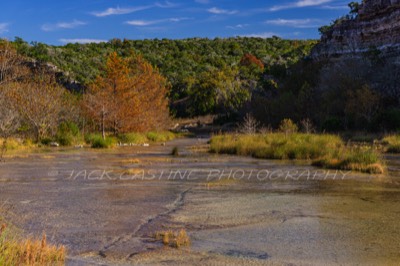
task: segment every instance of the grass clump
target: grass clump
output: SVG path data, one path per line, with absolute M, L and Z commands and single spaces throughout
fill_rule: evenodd
M 169 131 L 150 131 L 152 132 L 142 133 L 130 133 L 120 134 L 118 137 L 118 141 L 122 143 L 143 144 L 143 143 L 152 142 L 166 142 L 171 140 L 177 137 L 178 135 Z
M 164 245 L 167 246 L 171 247 L 178 248 L 185 246 L 189 246 L 191 242 L 186 230 L 182 229 L 178 232 L 175 232 L 171 230 L 166 231 L 158 232 L 155 233 L 154 238 L 157 240 L 161 240 Z
M 127 133 L 125 134 L 120 134 L 118 137 L 118 141 L 122 143 L 126 143 L 139 144 L 146 143 L 148 140 L 145 134 L 141 133 Z
M 294 133 L 290 134 L 282 133 L 272 133 L 270 134 L 244 135 L 220 135 L 212 137 L 210 145 L 210 152 L 218 153 L 253 156 L 257 158 L 287 160 L 285 159 L 306 160 L 311 160 L 313 165 L 321 167 L 357 171 L 371 173 L 384 173 L 384 166 L 378 153 L 371 149 L 360 148 L 356 149 L 346 146 L 341 138 L 335 135 L 323 134 L 312 134 Z
M 44 234 L 41 240 L 34 240 L 30 239 L 26 240 L 17 240 L 10 232 L 4 223 L 0 228 L 0 265 L 8 266 L 15 265 L 24 265 L 28 266 L 39 265 L 65 265 L 65 258 L 66 254 L 64 246 L 56 246 L 47 244 L 46 236 Z
M 175 138 L 176 136 L 175 134 L 169 131 L 163 131 L 159 132 L 153 131 L 152 132 L 148 132 L 146 135 L 147 139 L 152 142 L 164 142 L 169 141 Z
M 111 137 L 106 137 L 104 140 L 103 137 L 99 134 L 88 134 L 86 135 L 85 136 L 85 141 L 86 143 L 91 145 L 92 148 L 100 149 L 103 148 L 109 148 L 115 145 L 116 140 L 115 139 Z
M 382 143 L 387 146 L 387 147 L 386 151 L 390 153 L 400 153 L 400 135 L 390 135 L 392 136 L 388 136 L 384 138 L 383 137 Z
M 342 140 L 338 137 L 333 135 L 320 135 L 304 134 L 298 133 L 287 135 L 284 133 L 273 133 L 269 134 L 259 134 L 251 136 L 247 135 L 226 135 L 214 136 L 211 140 L 211 152 L 218 153 L 245 155 L 249 155 L 257 158 L 272 159 L 296 159 L 300 160 L 315 159 L 323 157 L 333 150 L 340 148 L 343 144 Z
M 313 165 L 325 168 L 347 170 L 356 171 L 373 174 L 383 174 L 385 171 L 385 165 L 383 164 L 380 156 L 377 152 L 370 148 L 347 148 L 336 154 L 334 156 L 328 157 L 313 161 Z
M 75 123 L 71 122 L 64 122 L 59 125 L 55 138 L 56 142 L 57 142 L 62 146 L 69 146 L 80 143 L 82 139 L 79 128 Z

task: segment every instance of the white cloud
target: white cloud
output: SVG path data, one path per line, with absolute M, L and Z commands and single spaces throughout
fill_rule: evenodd
M 262 32 L 264 33 L 260 33 L 246 34 L 241 36 L 241 37 L 245 37 L 260 38 L 269 38 L 273 36 L 279 36 L 275 33 L 271 32 Z
M 132 21 L 128 21 L 125 23 L 133 26 L 147 26 L 156 24 L 162 22 L 159 20 L 150 20 L 152 21 L 146 20 L 148 21 L 144 20 L 130 20 Z
M 293 8 L 298 8 L 314 6 L 319 6 L 333 1 L 331 0 L 298 0 L 300 1 L 290 3 L 285 5 L 280 5 L 274 6 L 269 9 L 271 11 L 276 11 Z
M 210 13 L 215 14 L 232 15 L 238 13 L 238 11 L 236 10 L 230 10 L 220 9 L 216 7 L 214 7 L 207 10 Z
M 0 34 L 1 34 L 5 33 L 9 31 L 8 26 L 9 28 L 9 23 L 0 23 Z
M 167 22 L 171 22 L 176 23 L 184 20 L 188 20 L 190 18 L 181 17 L 183 18 L 172 18 L 157 20 L 136 20 L 126 21 L 125 23 L 132 26 L 140 26 L 140 27 L 153 25 Z
M 238 25 L 231 26 L 227 26 L 227 28 L 232 29 L 242 29 L 250 25 L 246 24 L 236 24 Z
M 277 19 L 273 20 L 269 20 L 265 21 L 266 24 L 280 26 L 284 26 L 296 28 L 311 28 L 318 27 L 320 22 L 320 20 L 314 19 Z
M 177 4 L 167 1 L 163 2 L 165 3 L 161 3 L 159 2 L 155 3 L 155 6 L 161 8 L 170 8 L 178 6 Z
M 59 40 L 60 42 L 65 44 L 70 43 L 79 43 L 83 44 L 92 43 L 98 43 L 107 42 L 107 40 L 95 39 L 90 39 L 85 38 L 81 39 L 61 39 Z
M 84 25 L 88 24 L 87 23 L 77 20 L 75 20 L 71 22 L 62 22 L 55 24 L 46 24 L 42 25 L 41 29 L 44 31 L 53 31 L 61 29 L 71 29 Z
M 109 8 L 103 11 L 99 11 L 91 12 L 91 14 L 97 17 L 104 17 L 114 15 L 121 15 L 133 13 L 139 11 L 145 10 L 150 8 L 153 6 L 139 6 L 141 7 L 122 8 L 118 7 L 114 8 Z

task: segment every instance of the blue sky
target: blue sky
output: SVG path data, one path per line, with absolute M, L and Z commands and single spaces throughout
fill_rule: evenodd
M 0 37 L 13 40 L 16 35 L 29 42 L 34 41 L 44 42 L 49 44 L 60 45 L 70 42 L 97 42 L 109 40 L 113 38 L 142 39 L 164 38 L 177 39 L 196 37 L 206 37 L 210 38 L 221 37 L 247 36 L 268 37 L 275 35 L 283 38 L 300 39 L 319 38 L 317 27 L 328 24 L 333 20 L 348 12 L 347 1 L 337 0 L 270 0 L 266 1 L 234 0 L 156 0 L 152 1 L 128 0 L 15 0 L 11 1 L 1 1 L 0 6 L 1 13 L 0 20 Z

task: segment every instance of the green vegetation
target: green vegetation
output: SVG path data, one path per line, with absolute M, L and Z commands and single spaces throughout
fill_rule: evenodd
M 64 265 L 65 261 L 65 248 L 62 246 L 55 246 L 47 244 L 46 236 L 44 234 L 41 240 L 34 240 L 30 239 L 26 240 L 20 240 L 3 224 L 0 228 L 0 265 L 6 266 L 21 265 L 31 266 L 38 265 Z
M 266 39 L 256 38 L 237 37 L 224 39 L 217 38 L 213 40 L 198 38 L 179 40 L 156 39 L 152 40 L 111 40 L 107 43 L 93 44 L 68 44 L 64 46 L 51 46 L 40 43 L 26 43 L 20 38 L 15 38 L 14 45 L 19 53 L 28 57 L 57 66 L 59 70 L 69 74 L 62 75 L 62 83 L 70 80 L 77 81 L 79 86 L 75 83 L 71 86 L 71 90 L 83 90 L 92 83 L 101 72 L 107 57 L 110 53 L 114 52 L 123 57 L 129 56 L 132 50 L 141 55 L 165 77 L 170 85 L 171 112 L 179 116 L 194 116 L 211 113 L 237 112 L 246 100 L 250 99 L 251 94 L 264 71 L 275 65 L 286 67 L 292 65 L 308 54 L 316 41 L 286 40 L 276 37 Z
M 98 148 L 96 149 L 103 148 L 109 148 L 115 146 L 117 141 L 116 142 L 116 138 L 108 136 L 105 138 L 103 138 L 101 134 L 95 133 L 97 134 L 86 134 L 84 138 L 86 143 L 87 144 L 91 145 L 92 148 Z
M 313 165 L 329 168 L 360 171 L 370 173 L 384 173 L 384 167 L 379 155 L 377 152 L 370 149 L 355 149 L 346 146 L 339 136 L 325 134 L 323 135 L 295 133 L 288 135 L 284 133 L 273 133 L 269 134 L 245 135 L 236 135 L 232 134 L 224 135 L 219 135 L 212 137 L 210 151 L 216 153 L 220 153 L 240 155 L 249 155 L 257 158 L 270 159 L 278 159 L 283 160 L 287 159 L 306 160 L 311 160 Z
M 385 171 L 385 167 L 380 156 L 377 152 L 370 148 L 348 148 L 338 152 L 333 156 L 324 158 L 319 160 L 315 160 L 312 164 L 316 166 L 335 169 L 350 170 L 368 173 L 375 174 L 383 174 Z
M 387 146 L 387 152 L 392 153 L 400 153 L 400 135 L 393 135 L 385 137 L 383 140 L 382 139 L 383 144 Z
M 151 132 L 143 133 L 132 133 L 122 134 L 118 135 L 118 141 L 122 143 L 131 144 L 140 144 L 152 142 L 166 142 L 174 139 L 180 136 L 178 134 L 168 131 L 149 131 Z
M 152 142 L 166 142 L 171 140 L 175 138 L 176 136 L 177 135 L 169 131 L 160 132 L 156 132 L 152 131 L 154 132 L 148 132 L 146 135 L 147 139 Z
M 117 143 L 131 145 L 129 144 L 139 145 L 147 143 L 153 143 L 170 141 L 179 136 L 179 134 L 176 134 L 169 131 L 159 131 L 161 132 L 151 131 L 153 132 L 141 133 L 131 133 L 121 134 L 116 137 L 112 136 L 107 136 L 103 139 L 102 135 L 98 133 L 92 134 L 94 133 L 86 134 L 84 138 L 85 142 L 93 148 L 108 148 L 113 147 L 117 145 Z
M 59 126 L 56 134 L 55 139 L 60 145 L 65 146 L 69 146 L 81 143 L 83 139 L 78 126 L 75 123 L 71 122 L 62 122 Z M 43 139 L 42 142 L 43 144 Z
M 127 134 L 122 134 L 118 135 L 118 138 L 119 142 L 123 143 L 142 144 L 148 142 L 148 138 L 147 138 L 146 134 L 140 133 L 125 133 Z

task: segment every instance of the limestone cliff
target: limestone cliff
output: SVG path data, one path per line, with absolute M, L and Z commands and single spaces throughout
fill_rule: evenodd
M 393 58 L 396 60 L 400 60 L 400 0 L 364 0 L 360 6 L 358 12 L 355 16 L 347 16 L 336 21 L 336 23 L 326 30 L 321 38 L 321 42 L 315 46 L 311 53 L 312 58 L 318 58 L 353 57 L 359 56 L 372 50 L 376 51 L 379 50 L 383 56 Z

